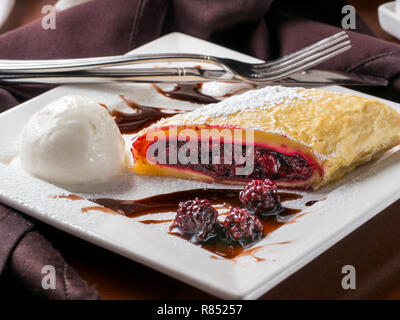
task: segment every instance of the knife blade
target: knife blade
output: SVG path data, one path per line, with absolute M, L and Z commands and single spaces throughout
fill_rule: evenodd
M 152 83 L 169 82 L 187 82 L 191 83 L 212 81 L 235 82 L 243 82 L 243 80 L 236 78 L 233 74 L 226 70 L 216 69 L 205 69 L 190 67 L 175 67 L 171 68 L 105 68 L 92 70 L 68 72 L 30 73 L 0 73 L 0 82 L 37 83 L 64 84 L 67 83 L 97 83 L 120 82 L 148 82 Z M 336 71 L 330 71 L 312 69 L 293 74 L 286 78 L 271 82 L 257 82 L 257 84 L 286 85 L 316 86 L 335 85 L 358 86 L 386 86 L 389 82 L 382 78 L 356 73 L 348 73 Z

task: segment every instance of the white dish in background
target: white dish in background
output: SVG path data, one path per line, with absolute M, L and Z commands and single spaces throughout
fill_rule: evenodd
M 168 224 L 145 225 L 126 217 L 93 211 L 82 214 L 81 208 L 94 204 L 86 200 L 74 201 L 66 199 L 54 199 L 50 196 L 70 193 L 48 183 L 35 178 L 20 170 L 15 155 L 19 135 L 25 123 L 33 113 L 55 98 L 68 94 L 78 94 L 88 96 L 108 105 L 117 107 L 121 105 L 119 94 L 123 94 L 141 104 L 171 107 L 194 107 L 189 103 L 176 101 L 157 94 L 149 84 L 132 84 L 128 85 L 75 85 L 61 86 L 16 107 L 0 115 L 0 201 L 48 224 L 157 270 L 221 298 L 253 299 L 260 296 L 326 250 L 400 197 L 400 155 L 394 155 L 368 171 L 357 170 L 340 181 L 331 184 L 316 192 L 301 192 L 305 198 L 284 204 L 290 207 L 303 206 L 306 201 L 327 198 L 306 209 L 307 213 L 293 223 L 284 225 L 256 245 L 261 247 L 255 255 L 266 260 L 259 262 L 250 256 L 244 256 L 234 261 L 210 258 L 211 253 L 184 240 L 167 234 Z M 130 174 L 119 187 L 100 194 L 84 196 L 99 196 L 126 199 L 136 199 L 160 193 L 210 186 L 202 183 L 168 178 L 137 176 Z M 132 51 L 136 53 L 165 52 L 183 52 L 209 54 L 252 62 L 259 60 L 205 41 L 174 32 Z M 340 87 L 332 86 L 325 89 L 338 92 L 362 94 Z M 384 101 L 399 111 L 400 105 L 389 101 Z M 152 218 L 169 216 L 174 213 L 165 213 Z
M 378 15 L 380 24 L 383 30 L 400 40 L 400 5 L 394 1 L 383 4 L 378 7 Z M 395 9 L 397 5 L 397 10 Z
M 14 6 L 15 2 L 15 0 L 4 0 L 0 1 L 0 28 L 4 25 L 12 10 Z
M 55 5 L 56 10 L 61 11 L 69 8 L 82 3 L 89 1 L 90 0 L 59 0 Z

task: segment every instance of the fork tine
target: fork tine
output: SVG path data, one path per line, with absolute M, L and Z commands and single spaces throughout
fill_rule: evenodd
M 311 45 L 306 47 L 287 55 L 280 58 L 276 60 L 259 64 L 258 65 L 262 67 L 266 67 L 274 64 L 279 61 L 279 62 L 283 62 L 289 59 L 291 59 L 303 53 L 313 49 L 317 47 L 323 46 L 323 45 L 328 43 L 338 38 L 340 38 L 344 36 L 348 37 L 348 35 L 343 31 L 340 32 L 335 34 L 331 36 L 321 40 Z
M 323 58 L 328 55 L 337 51 L 344 47 L 350 45 L 350 41 L 348 40 L 334 46 L 318 52 L 311 55 L 301 60 L 296 62 L 289 65 L 283 65 L 278 68 L 274 68 L 273 70 L 269 69 L 265 69 L 253 70 L 252 77 L 258 78 L 262 78 L 270 76 L 278 75 L 284 72 L 289 71 L 293 69 L 312 62 L 318 59 Z
M 251 77 L 251 81 L 263 81 L 261 82 L 270 81 L 274 81 L 285 78 L 292 74 L 308 69 L 316 65 L 332 58 L 350 49 L 352 46 L 349 44 L 345 46 L 340 46 L 338 49 L 327 54 L 325 54 L 304 64 L 299 64 L 293 67 L 274 74 L 266 74 L 266 76 L 261 76 L 259 73 L 257 77 Z
M 298 61 L 314 53 L 330 47 L 343 41 L 348 39 L 348 35 L 344 32 L 340 32 L 333 36 L 322 40 L 310 46 L 278 59 L 268 63 L 256 64 L 252 67 L 255 69 L 264 69 L 268 68 L 273 69 L 281 66 L 282 65 L 286 65 L 291 64 L 296 61 Z
M 310 69 L 312 67 L 316 65 L 332 58 L 348 50 L 353 46 L 349 45 L 347 46 L 342 48 L 326 56 L 320 58 L 304 65 L 297 68 L 295 68 L 287 72 L 283 73 L 278 76 L 271 77 L 268 81 L 275 81 L 281 79 L 283 79 L 294 73 L 300 72 L 304 70 Z
M 320 47 L 316 47 L 313 49 L 303 53 L 296 56 L 291 59 L 288 59 L 284 61 L 280 61 L 276 60 L 275 61 L 274 63 L 268 66 L 264 67 L 260 65 L 253 65 L 253 68 L 256 73 L 259 70 L 265 70 L 267 69 L 272 71 L 276 69 L 278 69 L 284 66 L 290 65 L 298 61 L 300 61 L 314 54 L 330 48 L 334 46 L 344 42 L 344 41 L 348 41 L 348 37 L 347 36 L 336 39 L 330 43 L 327 43 Z

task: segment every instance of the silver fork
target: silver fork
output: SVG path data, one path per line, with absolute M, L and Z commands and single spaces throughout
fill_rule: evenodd
M 52 76 L 69 78 L 69 82 L 75 77 L 82 81 L 87 70 L 87 82 L 100 82 L 95 75 L 104 73 L 109 75 L 100 80 L 106 82 L 112 81 L 113 71 L 118 76 L 118 69 L 102 68 L 143 63 L 180 61 L 201 62 L 207 62 L 218 66 L 232 75 L 232 79 L 255 82 L 269 82 L 283 79 L 292 74 L 309 68 L 346 51 L 351 48 L 346 32 L 341 32 L 324 39 L 312 45 L 276 60 L 265 63 L 251 64 L 231 59 L 197 54 L 159 54 L 131 55 L 76 59 L 50 60 L 0 60 L 0 80 L 20 80 L 27 79 L 34 80 L 37 74 L 37 82 L 50 82 Z M 162 68 L 163 72 L 158 75 L 161 79 L 173 76 L 186 76 L 185 68 L 179 68 Z M 157 69 L 152 69 L 148 75 L 143 74 L 143 68 L 139 72 L 146 80 L 157 75 Z M 143 81 L 135 75 L 135 68 L 124 72 L 124 76 L 128 78 L 129 72 L 133 74 L 132 81 Z M 226 80 L 226 78 L 217 77 L 221 80 Z M 120 75 L 117 80 L 121 81 Z

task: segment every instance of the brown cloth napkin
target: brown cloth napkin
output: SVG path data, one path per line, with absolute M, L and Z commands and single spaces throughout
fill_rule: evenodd
M 339 31 L 343 16 L 341 10 L 345 1 L 251 0 L 235 0 L 225 1 L 203 0 L 94 0 L 57 14 L 56 30 L 44 30 L 38 21 L 0 36 L 0 58 L 27 59 L 68 58 L 122 54 L 170 32 L 178 31 L 220 44 L 265 60 L 276 58 L 294 51 Z M 37 223 L 12 209 L 0 204 L 0 278 L 3 283 L 19 284 L 20 290 L 30 292 L 37 298 L 64 299 L 94 299 L 99 297 L 65 262 L 61 256 L 34 228 Z M 358 17 L 356 30 L 348 32 L 354 48 L 344 54 L 321 64 L 318 68 L 350 72 L 354 71 L 386 78 L 391 84 L 385 88 L 362 88 L 367 92 L 400 102 L 400 46 L 395 44 L 374 38 L 362 20 Z M 52 87 L 45 85 L 13 85 L 1 84 L 0 89 L 0 112 L 12 107 Z M 55 290 L 45 290 L 41 289 L 42 269 L 43 265 L 55 265 L 57 272 L 57 283 L 64 284 Z M 5 287 L 0 283 L 0 296 L 6 296 Z
M 59 252 L 52 247 L 49 242 L 45 240 L 41 234 L 34 230 L 34 223 L 12 209 L 2 204 L 0 210 L 0 235 L 1 239 L 0 252 L 0 269 L 2 276 L 0 283 L 1 290 L 0 295 L 1 298 L 10 298 L 10 293 L 15 293 L 20 290 L 13 298 L 22 298 L 63 299 L 99 299 L 98 293 L 78 276 L 74 270 L 64 261 Z M 42 269 L 46 266 L 50 266 L 54 267 L 55 275 L 55 290 L 50 288 L 44 289 L 42 286 L 42 281 L 45 276 L 49 274 L 48 269 Z M 45 284 L 47 284 L 45 277 Z

